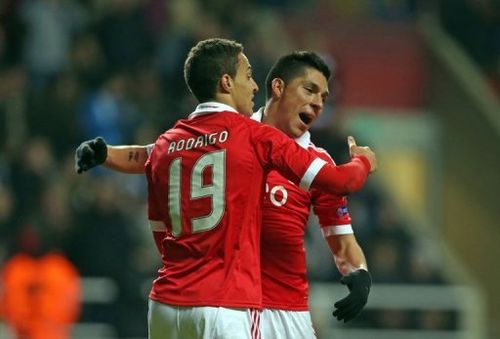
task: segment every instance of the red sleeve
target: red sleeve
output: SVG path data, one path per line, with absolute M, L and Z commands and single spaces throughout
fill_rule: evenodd
M 164 199 L 155 199 L 155 191 L 154 187 L 159 184 L 154 182 L 154 180 L 152 172 L 152 168 L 154 164 L 153 153 L 151 153 L 146 163 L 145 168 L 146 175 L 147 179 L 148 197 L 148 219 L 156 221 L 162 221 L 164 216 L 163 215 L 162 210 L 158 205 L 158 201 L 164 201 Z
M 315 188 L 311 189 L 312 204 L 314 213 L 317 217 L 322 228 L 331 226 L 346 225 L 351 225 L 351 219 L 347 207 L 348 202 L 346 197 L 335 194 L 331 194 Z M 335 165 L 335 163 L 328 153 L 320 148 L 321 152 L 317 154 L 330 164 Z
M 252 121 L 251 120 L 250 124 L 251 132 L 251 136 L 258 159 L 262 166 L 267 170 L 276 170 L 289 180 L 304 188 L 302 182 L 303 179 L 313 161 L 319 157 L 306 151 L 293 140 L 281 131 L 271 126 Z M 306 186 L 306 190 L 309 188 L 310 182 Z M 313 175 L 310 180 L 314 177 Z
M 370 164 L 367 158 L 363 156 L 355 156 L 352 161 L 346 164 L 338 166 L 328 164 L 311 152 L 306 151 L 293 140 L 280 131 L 273 127 L 255 122 L 251 121 L 250 126 L 254 143 L 260 163 L 267 169 L 275 169 L 286 178 L 299 185 L 303 190 L 309 190 L 311 184 L 317 188 L 334 194 L 343 195 L 357 191 L 362 187 L 370 170 Z
M 145 165 L 148 189 L 148 218 L 150 222 L 151 229 L 156 246 L 160 254 L 163 255 L 163 247 L 162 242 L 166 235 L 166 231 L 158 229 L 158 227 L 152 224 L 160 224 L 155 222 L 160 220 L 163 225 L 163 216 L 161 210 L 158 206 L 158 200 L 154 198 L 155 192 L 153 188 L 152 167 L 152 156 L 151 152 L 147 161 Z M 154 149 L 151 147 L 151 151 Z
M 334 194 L 345 195 L 349 194 L 361 189 L 365 182 L 370 170 L 370 164 L 367 158 L 363 156 L 355 156 L 350 162 L 342 165 L 335 166 L 331 164 L 327 164 L 321 168 L 321 169 L 315 177 L 311 187 L 327 191 Z
M 314 213 L 318 218 L 320 224 L 322 228 L 324 227 L 342 225 L 351 225 L 351 219 L 347 207 L 347 198 L 340 196 L 325 193 L 321 193 L 313 203 L 313 207 Z

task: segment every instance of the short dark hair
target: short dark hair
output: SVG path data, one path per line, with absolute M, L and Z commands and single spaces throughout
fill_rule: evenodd
M 270 99 L 272 91 L 272 83 L 273 79 L 278 78 L 282 79 L 285 83 L 285 85 L 294 79 L 304 74 L 307 68 L 312 68 L 317 70 L 323 74 L 328 81 L 331 76 L 331 71 L 329 67 L 321 57 L 314 52 L 308 51 L 296 51 L 279 58 L 270 70 L 266 78 L 266 97 Z
M 243 46 L 239 43 L 235 41 L 219 38 L 213 38 L 198 42 L 190 51 L 184 65 L 184 75 L 185 81 L 189 89 L 199 102 L 214 100 L 218 81 L 225 74 L 229 74 L 232 78 L 236 75 L 238 64 L 238 55 L 243 52 Z

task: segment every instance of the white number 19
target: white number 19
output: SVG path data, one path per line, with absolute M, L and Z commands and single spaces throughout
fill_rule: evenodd
M 196 199 L 204 197 L 211 197 L 211 211 L 207 215 L 191 218 L 192 227 L 191 232 L 195 233 L 207 231 L 217 226 L 221 220 L 225 209 L 225 150 L 220 150 L 205 154 L 197 160 L 191 171 L 190 182 L 190 199 Z M 177 237 L 181 235 L 182 231 L 181 184 L 181 158 L 178 158 L 171 162 L 169 170 L 169 197 L 168 201 L 169 209 L 169 214 L 172 226 L 172 234 Z M 203 175 L 205 167 L 212 167 L 212 183 L 205 185 L 203 183 Z

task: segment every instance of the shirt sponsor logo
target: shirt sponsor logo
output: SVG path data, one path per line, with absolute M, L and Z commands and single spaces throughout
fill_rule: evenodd
M 288 196 L 288 193 L 285 187 L 281 185 L 275 186 L 272 187 L 270 191 L 269 192 L 269 187 L 267 183 L 266 185 L 266 193 L 269 193 L 269 198 L 271 202 L 274 206 L 280 207 L 286 204 Z
M 337 209 L 336 214 L 338 217 L 342 217 L 348 214 L 348 210 L 347 206 L 342 206 Z

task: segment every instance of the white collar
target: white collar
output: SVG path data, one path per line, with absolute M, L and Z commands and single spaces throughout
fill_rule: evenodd
M 236 113 L 238 113 L 234 108 L 228 105 L 222 103 L 216 102 L 203 102 L 205 103 L 200 103 L 196 108 L 194 112 L 193 112 L 188 116 L 188 120 L 198 116 L 210 113 L 217 112 L 228 111 Z
M 297 144 L 303 148 L 307 150 L 310 143 L 310 133 L 311 132 L 307 131 L 299 137 L 294 139 Z M 264 111 L 264 107 L 262 107 L 250 117 L 252 118 L 250 119 L 257 121 L 262 122 L 262 119 Z
M 310 140 L 310 133 L 311 132 L 307 131 L 299 137 L 294 139 L 297 144 L 303 148 L 307 150 L 311 141 Z
M 195 111 L 189 115 L 188 119 L 191 119 L 197 116 L 215 112 L 229 111 L 231 112 L 238 113 L 234 108 L 228 105 L 222 103 L 216 102 L 205 102 L 200 104 L 196 107 Z M 310 142 L 310 132 L 306 131 L 304 134 L 299 137 L 294 139 L 296 143 L 304 149 L 308 149 Z M 264 107 L 262 107 L 250 117 L 251 119 L 259 122 L 262 122 Z
M 252 114 L 251 119 L 260 122 L 262 122 L 263 113 L 264 109 L 264 107 L 262 107 L 256 112 Z

